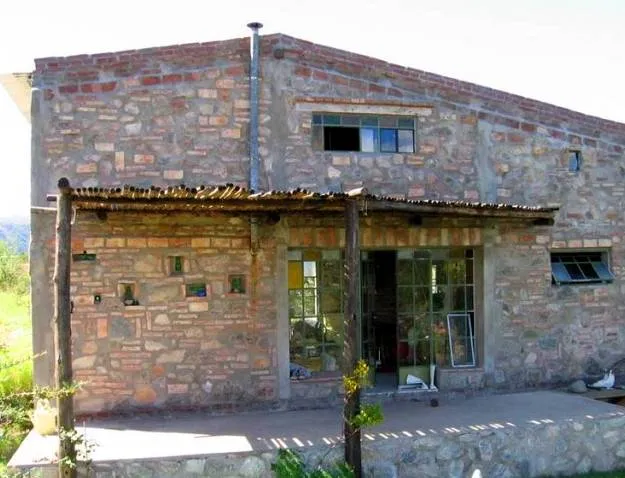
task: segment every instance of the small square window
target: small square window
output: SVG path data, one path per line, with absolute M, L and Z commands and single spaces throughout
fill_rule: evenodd
M 577 150 L 570 150 L 568 158 L 568 164 L 569 172 L 577 172 L 581 171 L 582 159 L 582 155 L 581 151 Z
M 171 257 L 170 258 L 170 275 L 182 275 L 184 272 L 184 258 L 181 256 L 173 256 Z
M 192 283 L 188 284 L 185 284 L 185 293 L 186 297 L 206 297 L 207 293 L 206 284 L 204 283 Z
M 229 275 L 229 292 L 232 294 L 246 294 L 246 289 L 245 276 L 243 275 Z
M 566 284 L 593 283 L 599 283 L 612 282 L 614 277 L 608 266 L 607 252 L 564 252 L 551 254 L 552 283 L 557 285 Z

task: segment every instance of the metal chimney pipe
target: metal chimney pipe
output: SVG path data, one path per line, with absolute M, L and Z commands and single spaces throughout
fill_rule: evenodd
M 259 93 L 260 45 L 259 30 L 263 25 L 257 22 L 252 22 L 247 25 L 252 31 L 250 39 L 250 72 L 249 76 L 250 88 L 250 129 L 249 138 L 250 160 L 250 167 L 249 188 L 254 191 L 259 191 L 259 171 L 260 165 L 258 136 L 259 124 Z

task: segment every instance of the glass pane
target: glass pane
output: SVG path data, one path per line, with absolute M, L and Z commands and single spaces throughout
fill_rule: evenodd
M 322 259 L 328 261 L 340 261 L 341 259 L 341 251 L 339 250 L 323 250 L 322 253 Z
M 580 267 L 576 264 L 566 263 L 568 264 L 564 264 L 564 265 L 572 280 L 577 281 L 584 280 L 584 276 L 579 268 Z
M 474 282 L 474 275 L 473 273 L 474 261 L 470 259 L 467 259 L 465 263 L 466 276 L 465 280 L 467 284 L 473 284 Z
M 586 279 L 594 280 L 599 278 L 592 264 L 590 263 L 581 263 L 579 266 Z
M 317 315 L 317 304 L 316 289 L 305 289 L 303 298 L 304 302 L 304 316 L 308 317 Z
M 474 251 L 472 249 L 468 249 L 466 250 L 465 251 L 465 258 L 473 258 L 474 256 Z
M 290 261 L 288 264 L 288 285 L 289 289 L 299 289 L 303 288 L 303 272 L 302 263 L 298 261 Z
M 322 124 L 322 116 L 318 114 L 313 114 L 312 117 L 312 123 L 313 125 L 317 125 Z
M 430 307 L 430 287 L 414 287 L 414 311 L 429 311 Z
M 323 131 L 323 127 L 320 125 L 313 125 L 312 130 L 312 150 L 324 150 Z
M 338 261 L 322 261 L 320 265 L 321 269 L 320 286 L 325 288 L 332 287 L 339 288 L 341 284 L 342 268 L 342 264 Z
M 304 277 L 304 288 L 316 288 L 317 286 L 317 281 L 315 277 Z
M 320 260 L 321 256 L 321 255 L 320 251 L 312 249 L 308 249 L 303 251 L 303 259 L 306 261 L 316 261 Z
M 396 117 L 388 116 L 384 116 L 386 117 L 381 117 L 379 118 L 379 122 L 380 126 L 383 126 L 393 128 L 393 129 L 397 127 L 397 119 Z
M 403 152 L 414 153 L 414 131 L 410 130 L 398 130 L 398 151 Z
M 340 313 L 342 310 L 342 295 L 339 290 L 329 289 L 323 289 L 319 291 L 321 312 L 322 314 L 327 313 Z
M 383 152 L 397 152 L 397 129 L 380 129 L 380 150 Z
M 346 116 L 341 116 L 341 124 L 344 125 L 355 126 L 359 126 L 360 124 L 360 119 L 358 116 L 348 115 L 344 115 Z
M 378 141 L 377 136 L 377 129 L 369 128 L 360 128 L 360 151 L 365 152 L 375 152 L 377 149 L 377 145 Z
M 316 262 L 308 261 L 307 261 L 303 263 L 304 265 L 304 276 L 308 277 L 312 276 L 316 276 Z
M 364 126 L 372 126 L 377 127 L 379 122 L 377 117 L 373 116 L 365 116 L 361 118 L 361 125 Z
M 412 287 L 398 287 L 398 299 L 397 308 L 398 314 L 411 314 L 413 311 L 413 291 Z
M 302 300 L 303 292 L 300 290 L 289 290 L 289 317 L 303 317 L 303 298 Z
M 340 314 L 324 314 L 325 338 L 325 342 L 334 342 L 335 344 L 342 345 L 343 336 L 342 331 L 344 317 Z
M 432 286 L 442 285 L 446 285 L 448 282 L 446 263 L 443 261 L 432 261 Z
M 452 299 L 452 311 L 464 311 L 466 306 L 465 287 L 451 287 Z
M 592 266 L 593 265 L 598 276 L 601 280 L 608 281 L 612 281 L 614 278 L 612 274 L 608 268 L 606 264 L 599 262 L 593 262 Z
M 333 372 L 341 369 L 342 350 L 342 346 L 336 345 L 327 345 L 323 347 L 323 352 L 321 355 L 321 371 Z
M 301 260 L 302 258 L 302 251 L 298 250 L 289 250 L 287 256 L 289 261 L 294 261 Z
M 397 269 L 396 273 L 398 285 L 412 285 L 413 281 L 412 273 L 413 261 L 411 260 L 397 260 Z
M 432 293 L 432 311 L 441 311 L 445 309 L 446 287 L 441 286 L 437 286 L 436 291 Z
M 403 128 L 414 129 L 414 119 L 412 118 L 407 119 L 405 118 L 398 118 L 397 123 L 398 127 Z
M 440 366 L 445 366 L 449 365 L 449 349 L 448 342 L 446 318 L 444 318 L 438 313 L 433 319 L 433 351 L 436 364 Z
M 469 311 L 473 311 L 474 309 L 474 287 L 470 286 L 466 288 L 466 310 Z
M 338 115 L 323 115 L 323 121 L 325 125 L 340 125 L 340 116 Z
M 449 280 L 451 284 L 464 284 L 466 279 L 466 264 L 464 260 L 458 261 L 449 261 L 448 268 Z
M 570 281 L 570 277 L 564 264 L 560 263 L 552 263 L 552 277 L 556 283 L 565 283 Z
M 432 280 L 430 276 L 431 270 L 431 264 L 429 260 L 414 260 L 415 280 L 415 285 L 430 285 Z

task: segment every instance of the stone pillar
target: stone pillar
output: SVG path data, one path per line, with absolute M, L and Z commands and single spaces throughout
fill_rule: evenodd
M 275 227 L 274 231 L 276 239 L 276 276 L 275 293 L 277 324 L 277 338 L 276 336 L 277 350 L 278 388 L 278 398 L 282 400 L 287 400 L 291 397 L 289 365 L 290 361 L 289 346 L 289 331 L 290 327 L 289 320 L 288 279 L 288 226 L 286 219 L 282 219 Z
M 56 213 L 55 208 L 31 208 L 31 214 L 30 265 L 31 289 L 31 315 L 33 355 L 43 354 L 34 359 L 34 384 L 40 386 L 53 386 L 54 373 L 53 306 L 52 277 L 50 273 L 54 265 L 54 240 Z
M 496 298 L 496 280 L 497 240 L 499 233 L 498 225 L 494 222 L 487 222 L 483 231 L 483 238 L 482 261 L 477 260 L 477 264 L 481 264 L 482 271 L 477 270 L 477 277 L 481 279 L 481 292 L 477 296 L 479 302 L 481 298 L 482 320 L 482 351 L 483 367 L 487 377 L 495 372 L 495 359 L 497 338 L 499 333 L 498 324 L 501 313 L 501 307 Z

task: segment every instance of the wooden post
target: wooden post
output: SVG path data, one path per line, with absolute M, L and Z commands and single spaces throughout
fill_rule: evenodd
M 57 202 L 55 273 L 54 277 L 55 297 L 54 321 L 55 325 L 54 336 L 56 358 L 55 381 L 57 391 L 73 384 L 71 344 L 71 314 L 70 291 L 71 237 L 71 224 L 72 214 L 70 188 L 70 184 L 67 178 L 61 178 L 58 183 L 59 191 Z M 59 466 L 59 478 L 76 478 L 76 453 L 74 440 L 68 436 L 74 429 L 73 395 L 63 393 L 58 396 Z
M 345 332 L 343 356 L 343 365 L 346 375 L 352 375 L 359 359 L 358 354 L 359 347 L 358 340 L 358 322 L 360 266 L 359 217 L 358 202 L 354 200 L 348 200 L 346 205 L 345 216 L 346 235 L 345 240 L 346 247 L 345 266 L 346 279 L 344 317 L 344 328 Z M 360 478 L 362 474 L 361 449 L 361 436 L 360 429 L 351 425 L 352 420 L 360 411 L 360 387 L 355 394 L 345 394 L 344 414 L 345 461 L 354 471 L 356 478 Z

